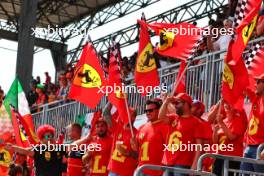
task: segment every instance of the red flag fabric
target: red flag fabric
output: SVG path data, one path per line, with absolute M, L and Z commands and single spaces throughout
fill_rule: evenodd
M 224 100 L 229 104 L 235 108 L 239 110 L 243 109 L 243 104 L 241 104 L 241 97 L 243 100 L 243 93 L 249 83 L 247 70 L 244 62 L 241 56 L 240 58 L 236 64 L 237 65 L 230 65 L 229 62 L 233 59 L 232 56 L 232 44 L 233 46 L 234 42 L 232 39 L 229 44 L 228 51 L 226 56 L 224 60 L 224 67 L 222 85 L 222 95 Z
M 26 137 L 24 132 L 21 127 L 21 123 L 20 125 L 17 118 L 17 113 L 15 112 L 13 108 L 11 108 L 12 120 L 12 122 L 14 130 L 15 137 L 16 143 L 16 145 L 20 146 L 25 148 L 30 146 L 30 144 Z
M 96 123 L 100 118 L 102 114 L 102 111 L 100 110 L 95 112 L 94 111 L 93 117 L 91 123 L 91 127 L 90 134 L 95 135 L 95 127 Z
M 186 77 L 186 73 L 187 72 L 183 73 L 187 65 L 186 61 L 185 60 L 181 60 L 181 62 L 178 74 L 176 80 L 175 84 L 176 83 L 179 82 L 175 92 L 175 93 L 179 94 L 177 93 L 185 93 L 186 89 L 186 85 L 185 83 Z M 180 78 L 182 74 L 184 74 L 181 79 Z
M 262 1 L 260 0 L 248 0 L 245 6 L 245 9 L 237 9 L 238 12 L 235 13 L 243 13 L 244 11 L 244 17 L 235 29 L 236 34 L 236 38 L 234 43 L 232 46 L 232 59 L 229 64 L 234 65 L 239 61 L 242 54 L 253 32 L 257 22 L 258 14 L 259 11 L 261 6 Z M 239 19 L 235 19 L 235 23 L 237 20 Z
M 24 130 L 25 134 L 26 132 L 27 138 L 30 144 L 39 144 L 40 141 L 39 140 L 34 131 L 32 131 L 32 129 L 30 125 L 28 124 L 26 119 L 24 115 L 23 118 L 20 113 L 16 111 L 14 111 L 15 115 L 17 119 L 19 125 L 20 124 L 22 126 L 25 131 Z
M 71 98 L 81 102 L 88 106 L 89 108 L 93 109 L 97 106 L 104 94 L 104 92 L 100 91 L 100 87 L 104 87 L 105 85 L 104 74 L 99 62 L 96 52 L 94 48 L 91 43 L 87 43 L 84 47 L 79 62 L 77 63 L 72 84 L 70 88 L 69 95 L 67 95 Z
M 148 24 L 149 27 L 155 31 L 156 35 L 160 35 L 160 43 L 158 49 L 158 53 L 162 55 L 174 58 L 182 59 L 184 60 L 188 59 L 193 52 L 193 50 L 196 46 L 197 42 L 201 39 L 201 29 L 191 24 L 184 22 L 183 23 L 173 24 L 162 23 L 158 23 Z
M 260 48 L 256 51 L 256 55 L 252 58 L 252 60 L 249 64 L 247 68 L 248 69 L 249 79 L 249 89 L 250 89 L 254 92 L 256 88 L 255 83 L 256 85 L 256 82 L 254 78 L 255 77 L 260 75 L 263 74 L 264 62 L 264 48 Z
M 129 122 L 125 99 L 127 95 L 122 88 L 124 87 L 124 83 L 123 85 L 122 80 L 120 72 L 120 67 L 118 64 L 118 62 L 113 54 L 112 53 L 110 58 L 109 65 L 109 75 L 108 86 L 110 86 L 113 90 L 108 95 L 108 99 L 111 103 L 113 105 L 116 107 L 119 115 L 119 118 L 126 124 Z
M 150 40 L 150 37 L 148 31 L 147 25 L 143 21 L 137 20 L 140 25 L 140 26 L 139 49 L 136 63 L 135 74 L 134 79 L 135 77 L 135 82 L 139 89 L 140 88 L 144 88 L 144 90 L 146 90 L 146 87 L 152 87 L 152 91 L 153 89 L 160 84 L 159 77 L 156 64 L 155 59 L 153 55 L 154 50 Z M 143 96 L 147 95 L 147 92 L 145 91 L 141 91 Z

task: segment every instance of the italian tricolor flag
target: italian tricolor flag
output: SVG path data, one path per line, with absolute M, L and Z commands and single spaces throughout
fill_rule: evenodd
M 4 105 L 9 116 L 12 120 L 17 145 L 23 146 L 24 147 L 28 146 L 29 143 L 34 144 L 38 143 L 38 140 L 34 132 L 34 126 L 32 118 L 28 104 L 25 94 L 21 85 L 18 79 L 16 78 L 13 82 L 8 92 L 4 101 Z M 25 135 L 24 136 L 25 132 L 28 137 L 27 139 Z M 14 109 L 13 111 L 11 107 L 11 105 Z M 23 126 L 23 129 L 19 127 Z M 14 111 L 15 109 L 16 113 Z M 21 131 L 24 130 L 23 132 Z

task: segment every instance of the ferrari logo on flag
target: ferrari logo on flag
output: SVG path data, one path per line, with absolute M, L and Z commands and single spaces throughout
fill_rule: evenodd
M 229 88 L 229 89 L 233 89 L 234 83 L 234 75 L 232 71 L 226 63 L 224 63 L 223 79 L 223 81 L 227 83 Z
M 139 72 L 149 72 L 155 69 L 156 69 L 156 64 L 155 60 L 153 56 L 153 48 L 151 43 L 148 43 L 144 49 L 140 54 L 138 58 L 137 66 L 136 67 L 136 71 Z
M 122 91 L 119 90 L 115 92 L 116 97 L 120 99 L 122 99 L 127 98 L 127 94 L 122 92 Z
M 96 88 L 101 86 L 102 85 L 102 81 L 100 76 L 99 74 L 94 68 L 87 64 L 85 64 L 79 68 L 76 72 L 76 76 L 74 77 L 73 84 L 77 86 L 80 86 L 86 88 Z
M 9 152 L 3 148 L 1 149 L 0 150 L 0 166 L 9 167 L 9 166 L 11 162 L 11 156 Z
M 23 142 L 27 141 L 27 139 L 23 132 L 22 131 L 21 129 L 20 132 L 21 139 Z
M 161 30 L 160 33 L 160 39 L 159 50 L 162 51 L 167 49 L 173 46 L 174 38 L 175 38 L 175 34 L 172 32 L 167 32 L 163 30 Z
M 242 31 L 242 36 L 244 44 L 247 45 L 247 43 L 249 39 L 249 38 L 251 35 L 255 27 L 257 20 L 258 15 L 256 15 L 252 21 L 251 22 L 251 23 L 244 27 Z

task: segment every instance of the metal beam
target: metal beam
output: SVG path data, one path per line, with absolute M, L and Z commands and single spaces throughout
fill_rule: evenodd
M 89 16 L 82 20 L 81 19 L 86 15 L 82 15 L 78 18 L 74 19 L 75 22 L 71 24 L 67 23 L 66 23 L 60 26 L 66 26 L 67 24 L 69 28 L 82 29 L 88 30 L 89 29 L 93 29 L 118 19 L 124 16 L 132 13 L 144 7 L 148 6 L 157 2 L 161 0 L 127 0 L 119 1 L 121 0 L 116 0 L 113 4 L 112 6 L 108 7 L 110 5 L 106 6 L 102 6 L 98 8 L 94 9 Z M 77 36 L 75 35 L 70 35 L 65 38 L 67 39 L 72 38 Z
M 156 22 L 177 23 L 185 21 L 188 22 L 193 22 L 206 17 L 213 14 L 217 8 L 221 13 L 227 6 L 226 0 L 199 0 L 197 1 L 193 1 L 177 7 L 173 9 L 148 19 L 147 23 Z M 107 52 L 107 49 L 110 45 L 112 36 L 115 36 L 117 42 L 119 42 L 121 47 L 125 47 L 138 42 L 138 27 L 136 24 L 123 29 L 122 29 L 111 34 L 100 38 L 94 41 L 93 42 L 96 49 L 105 53 Z M 70 61 L 77 60 L 79 56 L 82 49 L 82 46 L 68 52 L 68 60 Z M 73 56 L 77 56 L 74 59 Z M 77 54 L 73 53 L 77 52 Z
M 17 60 L 16 69 L 16 74 L 20 81 L 25 91 L 27 92 L 31 89 L 30 88 L 29 84 L 32 76 L 33 63 L 33 59 L 34 43 L 35 37 L 31 34 L 32 30 L 30 29 L 35 28 L 36 21 L 37 1 L 35 0 L 24 0 L 22 3 L 22 7 L 21 9 L 19 23 L 18 44 Z
M 45 40 L 46 39 L 35 38 L 35 46 L 40 47 L 46 49 L 58 48 L 62 47 L 62 48 L 66 46 L 67 48 L 67 45 L 61 43 Z M 1 38 L 17 42 L 18 40 L 18 34 L 14 32 L 6 31 L 7 30 L 0 29 L 0 38 Z

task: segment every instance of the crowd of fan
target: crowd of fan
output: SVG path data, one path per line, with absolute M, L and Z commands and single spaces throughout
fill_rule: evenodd
M 244 111 L 234 109 L 225 102 L 221 100 L 206 113 L 204 103 L 194 100 L 189 95 L 182 93 L 172 96 L 163 95 L 159 98 L 150 99 L 145 104 L 145 110 L 148 122 L 136 129 L 123 121 L 123 117 L 119 117 L 117 113 L 111 113 L 112 106 L 108 103 L 103 109 L 99 119 L 94 123 L 94 130 L 85 137 L 81 138 L 81 126 L 75 123 L 70 126 L 68 133 L 71 143 L 79 146 L 83 144 L 100 144 L 101 150 L 90 150 L 83 153 L 70 147 L 65 151 L 45 151 L 41 153 L 34 150 L 29 150 L 10 144 L 5 145 L 7 150 L 17 152 L 15 162 L 10 167 L 9 176 L 29 176 L 33 169 L 36 175 L 47 176 L 59 176 L 63 175 L 72 176 L 97 175 L 108 176 L 132 176 L 136 168 L 146 164 L 150 164 L 172 166 L 176 168 L 196 169 L 198 157 L 205 151 L 194 151 L 188 150 L 184 151 L 174 150 L 176 146 L 184 144 L 226 144 L 232 144 L 233 148 L 230 152 L 220 149 L 215 153 L 231 156 L 237 156 L 256 159 L 257 147 L 264 142 L 264 74 L 256 78 L 256 93 L 247 91 L 247 95 L 250 99 L 252 104 L 251 112 L 248 117 Z M 52 83 L 49 74 L 45 72 L 46 80 L 42 85 L 39 77 L 30 81 L 31 89 L 27 96 L 30 106 L 34 112 L 39 111 L 41 105 L 59 100 L 67 102 L 67 95 L 72 78 L 74 68 L 68 64 L 66 71 L 58 76 L 59 85 Z M 230 36 L 220 36 L 214 41 L 209 35 L 204 41 L 197 52 L 197 56 L 213 51 L 226 49 L 231 38 Z M 55 143 L 56 130 L 49 124 L 38 127 L 37 134 L 42 144 Z M 132 56 L 122 58 L 123 67 L 121 71 L 123 78 L 132 77 L 134 70 L 137 53 Z M 212 172 L 220 176 L 222 172 L 223 162 L 219 160 L 206 160 L 203 164 L 203 170 Z M 235 162 L 229 162 L 230 168 L 259 172 L 264 172 L 264 167 L 259 165 Z M 225 15 L 219 13 L 216 20 L 210 20 L 209 25 L 216 27 L 230 28 L 232 24 L 232 18 L 226 19 Z M 158 67 L 163 67 L 176 61 L 161 56 L 154 52 Z M 162 172 L 146 170 L 140 176 L 179 175 L 168 171 Z M 264 21 L 260 16 L 254 37 L 263 35 Z M 109 60 L 99 53 L 104 72 L 108 74 Z M 229 16 L 233 17 L 237 1 L 230 1 Z M 133 124 L 137 114 L 135 108 L 130 108 L 130 116 Z M 4 93 L 0 87 L 0 106 L 4 98 Z M 29 157 L 34 159 L 34 166 L 28 161 Z M 264 152 L 262 152 L 262 159 L 264 159 Z M 193 63 L 197 64 L 201 61 Z M 209 153 L 214 151 L 206 151 Z
M 37 76 L 35 80 L 33 77 L 30 84 L 31 90 L 27 94 L 28 101 L 33 113 L 41 110 L 40 106 L 47 103 L 51 103 L 57 101 L 67 101 L 67 94 L 69 90 L 70 84 L 73 77 L 74 65 L 72 64 L 68 64 L 65 71 L 59 75 L 58 79 L 53 83 L 51 82 L 51 78 L 48 72 L 45 73 L 46 78 L 44 83 L 42 84 L 39 76 Z M 223 50 L 226 50 L 231 39 L 231 35 L 225 35 L 215 34 L 218 36 L 206 36 L 203 40 L 196 52 L 194 56 L 199 56 L 211 52 Z M 238 0 L 234 0 L 229 2 L 229 8 L 226 8 L 222 14 L 217 10 L 215 11 L 216 19 L 212 19 L 211 15 L 208 16 L 209 20 L 208 25 L 211 29 L 216 28 L 220 29 L 223 28 L 227 29 L 232 27 L 232 21 L 234 18 L 235 8 Z M 134 72 L 136 62 L 137 52 L 136 52 L 130 57 L 122 57 L 121 60 L 122 64 L 121 73 L 123 80 L 130 80 L 125 83 L 127 84 L 131 83 Z M 176 59 L 170 58 L 159 55 L 156 51 L 158 44 L 157 42 L 154 47 L 154 52 L 153 56 L 155 59 L 158 68 L 163 68 L 172 64 L 173 64 L 179 61 Z M 263 14 L 264 10 L 261 10 L 257 25 L 253 34 L 251 38 L 254 39 L 264 35 L 264 25 Z M 104 56 L 102 52 L 99 52 L 98 56 L 99 56 L 102 67 L 106 75 L 108 74 L 109 60 L 109 52 L 107 56 Z M 205 59 L 201 59 L 199 60 L 194 60 L 192 65 L 201 64 L 199 63 L 205 62 Z M 196 21 L 192 24 L 196 25 Z M 220 57 L 223 57 L 223 53 Z M 219 67 L 222 69 L 222 66 Z
M 252 107 L 249 116 L 242 110 L 235 109 L 227 103 L 221 100 L 206 113 L 204 104 L 200 101 L 194 100 L 187 93 L 180 93 L 173 96 L 164 94 L 159 98 L 148 99 L 145 104 L 145 110 L 148 121 L 137 129 L 131 126 L 125 119 L 127 117 L 120 117 L 117 111 L 114 112 L 111 104 L 109 103 L 101 110 L 97 112 L 99 117 L 93 124 L 92 129 L 87 136 L 81 137 L 82 128 L 78 123 L 71 124 L 68 133 L 71 145 L 64 149 L 59 148 L 51 150 L 46 149 L 41 153 L 37 150 L 29 150 L 7 143 L 6 149 L 16 152 L 22 155 L 25 164 L 27 156 L 34 158 L 35 175 L 48 176 L 52 175 L 85 176 L 99 175 L 106 176 L 132 176 L 136 168 L 146 164 L 163 165 L 181 169 L 196 169 L 199 156 L 204 153 L 215 153 L 230 156 L 236 156 L 257 159 L 257 150 L 258 146 L 264 143 L 264 95 L 264 73 L 256 77 L 256 92 L 248 90 L 244 93 L 251 99 Z M 56 144 L 56 131 L 51 125 L 43 125 L 38 128 L 37 134 L 42 144 Z M 218 176 L 222 176 L 223 160 L 217 160 L 209 159 L 203 161 L 203 170 L 214 173 Z M 251 171 L 263 173 L 264 169 L 263 165 L 236 162 L 232 161 L 228 164 L 231 169 Z M 145 169 L 141 175 L 146 176 L 184 176 L 187 174 L 178 174 L 170 172 L 169 170 L 162 172 Z M 135 109 L 130 106 L 129 110 L 132 125 L 136 118 L 137 114 Z M 18 161 L 15 166 L 11 164 L 10 173 L 17 167 L 24 168 L 27 172 L 31 171 L 29 167 L 21 166 Z M 83 153 L 81 145 L 89 146 L 94 145 L 90 147 Z M 203 147 L 195 147 L 191 148 L 189 145 L 199 145 Z M 261 154 L 261 158 L 264 159 L 264 150 Z M 185 149 L 179 148 L 185 144 Z M 209 147 L 205 151 L 205 146 Z M 63 159 L 66 155 L 68 159 Z M 230 171 L 229 175 L 234 175 Z M 216 143 L 217 147 L 213 147 Z

